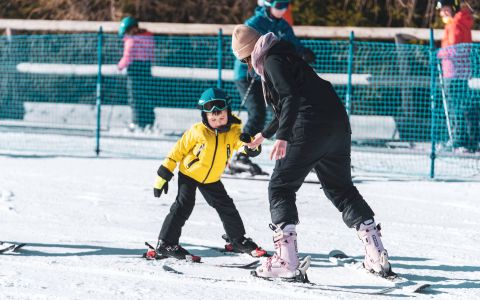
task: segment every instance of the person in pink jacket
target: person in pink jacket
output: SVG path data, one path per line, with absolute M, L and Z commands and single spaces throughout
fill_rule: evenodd
M 471 94 L 468 84 L 471 74 L 470 56 L 471 52 L 473 18 L 468 7 L 462 7 L 459 0 L 439 0 L 437 3 L 437 8 L 445 25 L 444 34 L 441 43 L 441 48 L 438 53 L 438 57 L 441 61 L 445 95 L 447 104 L 445 108 L 450 120 L 447 121 L 451 127 L 451 141 L 454 151 L 459 152 L 475 152 L 479 150 L 480 131 L 479 124 L 479 108 Z
M 151 86 L 152 80 L 151 68 L 154 57 L 154 50 L 155 44 L 153 34 L 147 30 L 139 28 L 137 20 L 132 17 L 126 17 L 121 22 L 118 34 L 123 38 L 124 46 L 123 55 L 121 59 L 118 63 L 118 70 L 127 69 L 127 84 L 128 100 L 132 110 L 132 120 L 129 127 L 132 131 L 137 128 L 142 129 L 152 129 L 155 119 L 153 98 L 151 95 Z

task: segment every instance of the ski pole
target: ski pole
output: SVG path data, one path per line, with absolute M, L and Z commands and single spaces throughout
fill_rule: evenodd
M 111 105 L 111 109 L 108 116 L 107 120 L 106 131 L 109 131 L 110 129 L 111 123 L 114 107 L 113 102 Z
M 449 115 L 448 105 L 447 102 L 445 88 L 444 84 L 442 68 L 440 62 L 437 62 L 437 66 L 439 73 L 439 77 L 442 95 L 442 101 L 443 103 L 446 120 L 447 125 L 447 129 L 449 137 L 449 141 L 453 142 L 452 131 Z
M 244 96 L 238 110 L 237 114 L 239 117 L 242 108 L 243 108 L 246 102 L 247 98 L 248 97 L 255 80 L 255 79 L 253 76 L 252 78 Z

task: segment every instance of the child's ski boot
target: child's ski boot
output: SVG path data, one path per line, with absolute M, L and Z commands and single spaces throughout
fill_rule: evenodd
M 243 237 L 236 239 L 231 239 L 225 234 L 223 234 L 222 237 L 227 243 L 225 246 L 225 251 L 228 252 L 245 253 L 250 255 L 253 257 L 257 257 L 268 256 L 267 252 L 256 244 L 251 238 L 247 238 Z
M 178 244 L 169 244 L 165 242 L 160 240 L 157 245 L 157 249 L 152 249 L 152 247 L 147 243 L 150 249 L 144 255 L 146 259 L 160 259 L 169 257 L 181 260 L 185 260 L 193 262 L 201 262 L 201 257 L 190 254 L 189 252 Z

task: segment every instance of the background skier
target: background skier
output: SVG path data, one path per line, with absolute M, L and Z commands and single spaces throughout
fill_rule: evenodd
M 461 7 L 460 0 L 441 0 L 436 3 L 442 20 L 445 24 L 445 28 L 438 56 L 442 61 L 442 67 L 445 87 L 445 91 L 448 105 L 447 112 L 452 122 L 452 146 L 454 150 L 462 152 L 473 152 L 478 151 L 480 136 L 480 113 L 478 105 L 472 96 L 468 85 L 468 81 L 471 77 L 470 56 L 471 51 L 473 18 L 468 7 Z
M 254 15 L 245 21 L 245 24 L 253 28 L 262 34 L 270 32 L 274 33 L 279 38 L 292 42 L 295 46 L 295 51 L 306 60 L 311 63 L 314 59 L 314 53 L 309 49 L 304 47 L 294 33 L 292 28 L 287 21 L 283 18 L 290 4 L 290 0 L 264 0 L 262 6 L 257 7 Z M 248 119 L 242 131 L 252 136 L 264 129 L 266 117 L 266 106 L 264 101 L 260 79 L 256 74 L 249 74 L 246 65 L 237 60 L 234 63 L 234 80 L 241 99 L 245 99 L 244 104 L 248 113 Z M 249 171 L 253 174 L 263 173 L 258 165 L 252 163 L 250 159 L 242 153 L 238 153 L 230 164 L 230 171 L 233 173 L 245 171 Z

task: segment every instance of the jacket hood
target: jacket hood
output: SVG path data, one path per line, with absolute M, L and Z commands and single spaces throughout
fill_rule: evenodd
M 272 46 L 268 52 L 268 55 L 277 54 L 281 54 L 298 55 L 293 44 L 289 42 L 284 40 L 280 40 L 279 42 Z
M 263 80 L 264 78 L 264 63 L 267 55 L 269 51 L 275 44 L 279 42 L 279 40 L 274 33 L 270 32 L 260 37 L 256 43 L 254 48 L 251 54 L 251 60 L 252 66 L 256 73 L 260 75 Z
M 468 9 L 469 8 L 464 8 L 455 14 L 455 15 L 453 19 L 454 22 L 459 24 L 470 30 L 473 26 L 474 21 L 472 16 Z

